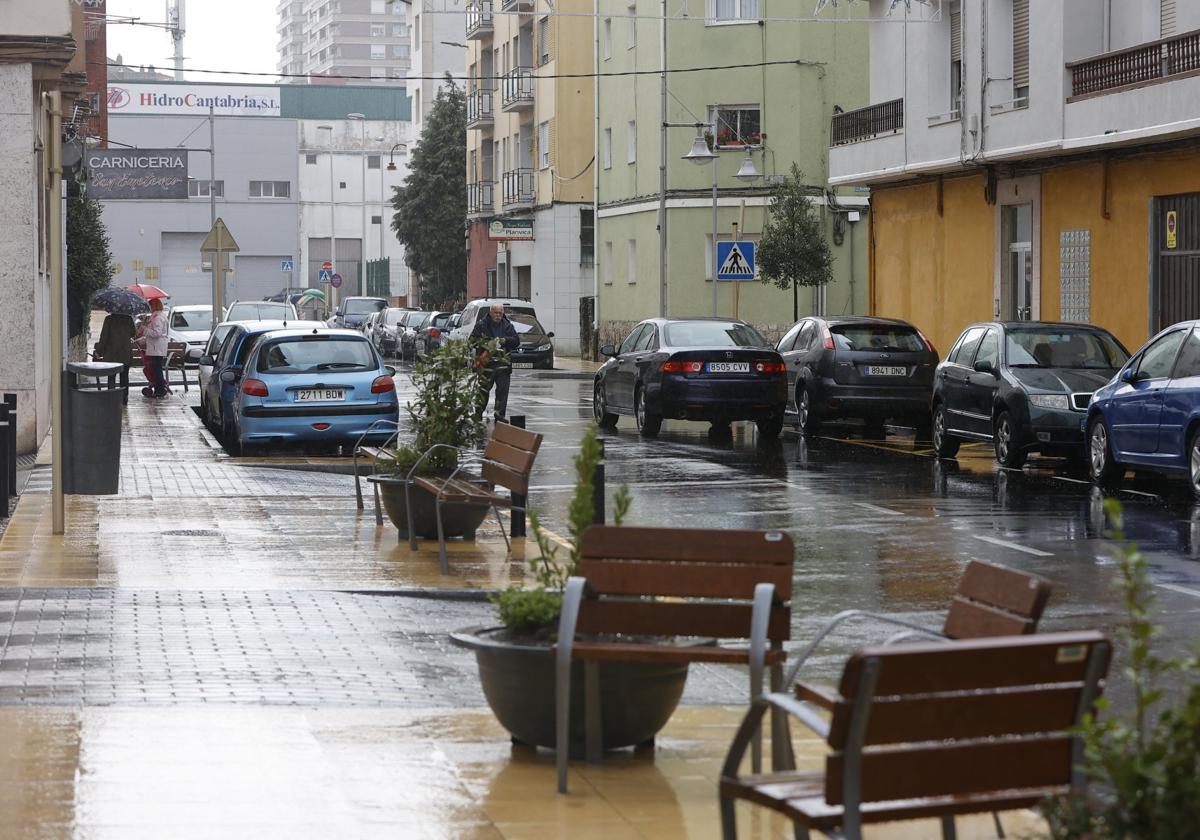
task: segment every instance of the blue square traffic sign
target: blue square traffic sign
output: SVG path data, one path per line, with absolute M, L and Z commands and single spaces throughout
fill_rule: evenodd
M 753 280 L 756 274 L 755 257 L 755 243 L 750 241 L 717 242 L 717 280 Z

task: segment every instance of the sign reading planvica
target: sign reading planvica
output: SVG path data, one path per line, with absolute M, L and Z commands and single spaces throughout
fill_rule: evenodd
M 105 200 L 120 199 L 175 199 L 188 197 L 188 159 L 186 149 L 94 149 L 86 153 L 87 193 L 89 197 Z

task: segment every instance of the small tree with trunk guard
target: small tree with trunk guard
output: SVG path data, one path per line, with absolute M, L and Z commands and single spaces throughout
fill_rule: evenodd
M 757 253 L 757 260 L 762 282 L 793 290 L 793 320 L 798 320 L 798 287 L 823 286 L 831 281 L 833 259 L 820 217 L 804 185 L 801 169 L 793 162 L 789 175 L 773 188 L 769 214 Z

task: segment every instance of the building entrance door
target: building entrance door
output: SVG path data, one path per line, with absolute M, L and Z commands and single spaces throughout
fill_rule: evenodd
M 1155 292 L 1152 296 L 1151 333 L 1155 333 L 1170 325 L 1181 321 L 1200 319 L 1200 192 L 1157 198 L 1156 227 L 1157 252 Z
M 1006 205 L 1002 209 L 1003 239 L 1005 247 L 1003 259 L 999 316 L 1001 320 L 1030 320 L 1033 316 L 1034 288 L 1033 275 L 1032 222 L 1033 204 Z

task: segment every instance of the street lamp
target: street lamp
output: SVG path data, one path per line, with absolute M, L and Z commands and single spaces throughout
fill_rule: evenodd
M 384 174 L 384 169 L 381 168 L 380 182 L 381 186 L 381 219 L 379 253 L 381 261 L 385 256 L 385 240 L 384 233 L 385 229 L 384 218 L 386 214 L 385 210 L 388 205 L 386 193 Z M 400 149 L 402 155 L 406 155 L 408 147 L 406 143 L 396 143 L 392 148 L 389 154 L 389 162 L 386 167 L 386 171 L 393 172 L 397 171 L 397 167 L 394 161 L 394 156 L 397 149 Z
M 720 157 L 710 149 L 703 133 L 703 124 L 697 122 L 696 127 L 697 134 L 689 151 L 683 158 L 697 165 L 711 163 L 712 171 L 712 243 L 711 247 L 712 261 L 712 282 L 711 299 L 712 317 L 717 317 L 718 309 L 717 272 L 718 274 L 717 249 L 718 223 L 718 177 L 717 162 Z
M 407 143 L 397 143 L 392 148 L 389 154 L 389 162 L 386 168 L 389 171 L 396 171 L 397 169 L 394 160 L 394 156 L 397 149 L 401 149 L 403 154 L 407 153 Z
M 336 214 L 335 210 L 334 173 L 333 126 L 328 124 L 317 125 L 318 130 L 329 131 L 328 137 L 330 188 L 330 254 L 331 274 L 336 272 Z M 334 310 L 336 305 L 336 290 L 331 283 L 328 288 L 327 301 L 327 309 Z

